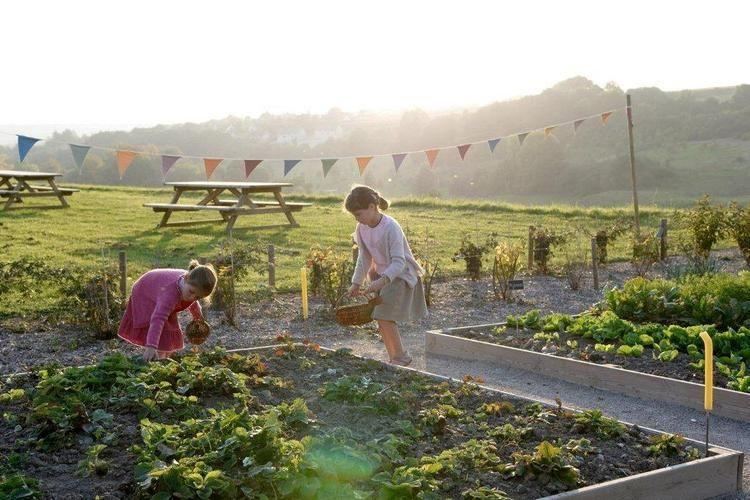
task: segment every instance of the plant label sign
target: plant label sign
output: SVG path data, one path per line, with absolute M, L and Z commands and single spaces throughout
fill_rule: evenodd
M 524 289 L 524 285 L 523 280 L 519 279 L 515 279 L 513 280 L 509 280 L 508 285 L 509 283 L 509 289 L 512 290 L 522 290 Z

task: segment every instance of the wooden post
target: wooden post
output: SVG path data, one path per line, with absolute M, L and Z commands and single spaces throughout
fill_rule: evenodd
M 120 284 L 120 291 L 121 297 L 124 301 L 127 295 L 127 259 L 125 251 L 121 250 L 119 253 L 119 262 Z
M 275 258 L 275 249 L 274 245 L 269 245 L 267 250 L 268 254 L 268 273 L 269 287 L 275 288 L 275 269 L 276 265 Z
M 529 271 L 532 271 L 533 267 L 534 259 L 534 236 L 535 226 L 529 226 L 528 241 L 528 262 L 527 266 Z
M 592 267 L 593 285 L 595 290 L 599 290 L 598 264 L 598 251 L 596 239 L 595 237 L 591 237 L 591 247 Z
M 639 208 L 638 201 L 636 175 L 634 152 L 633 125 L 632 116 L 631 97 L 628 93 L 626 97 L 627 108 L 626 109 L 628 125 L 627 127 L 628 131 L 629 147 L 631 174 L 631 178 L 633 197 L 635 233 L 637 239 L 640 235 Z
M 661 219 L 660 224 L 659 234 L 660 244 L 660 260 L 664 261 L 667 257 L 667 219 Z

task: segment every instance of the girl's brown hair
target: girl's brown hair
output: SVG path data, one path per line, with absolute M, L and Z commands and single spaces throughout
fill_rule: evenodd
M 205 300 L 210 300 L 210 296 L 214 291 L 217 281 L 217 276 L 213 266 L 209 264 L 205 265 L 201 264 L 196 260 L 191 260 L 188 269 L 189 271 L 186 280 L 190 285 L 194 286 L 203 292 Z
M 381 210 L 387 210 L 390 204 L 389 201 L 384 198 L 376 191 L 368 186 L 360 185 L 355 185 L 347 196 L 344 203 L 344 208 L 349 212 L 365 209 L 371 204 L 373 204 Z

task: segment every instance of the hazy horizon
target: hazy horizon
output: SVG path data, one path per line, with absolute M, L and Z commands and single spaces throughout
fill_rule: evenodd
M 1 124 L 131 124 L 140 126 L 205 121 L 230 115 L 256 117 L 263 113 L 323 114 L 333 107 L 347 111 L 391 112 L 408 109 L 440 110 L 473 107 L 536 93 L 574 75 L 583 75 L 602 86 L 612 80 L 624 89 L 653 86 L 666 90 L 731 86 L 750 81 L 750 68 L 726 61 L 744 61 L 744 30 L 750 7 L 746 2 L 724 0 L 712 3 L 710 7 L 635 1 L 616 11 L 602 2 L 582 1 L 573 5 L 542 1 L 532 4 L 467 2 L 458 7 L 453 3 L 384 1 L 375 10 L 342 1 L 315 3 L 285 1 L 256 5 L 217 0 L 208 7 L 199 2 L 158 2 L 134 1 L 117 10 L 107 3 L 39 1 L 3 5 L 4 18 L 11 20 L 0 34 L 5 47 L 5 63 L 9 75 L 0 94 Z

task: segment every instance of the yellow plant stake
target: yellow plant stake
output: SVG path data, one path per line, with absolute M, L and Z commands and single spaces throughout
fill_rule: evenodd
M 704 343 L 704 366 L 705 370 L 704 381 L 704 406 L 706 413 L 706 430 L 705 455 L 708 456 L 709 430 L 709 416 L 710 412 L 713 408 L 713 343 L 711 338 L 707 332 L 703 331 L 700 336 Z
M 306 320 L 308 317 L 308 307 L 307 284 L 307 271 L 306 267 L 301 267 L 301 283 L 302 305 L 302 310 L 303 320 Z

